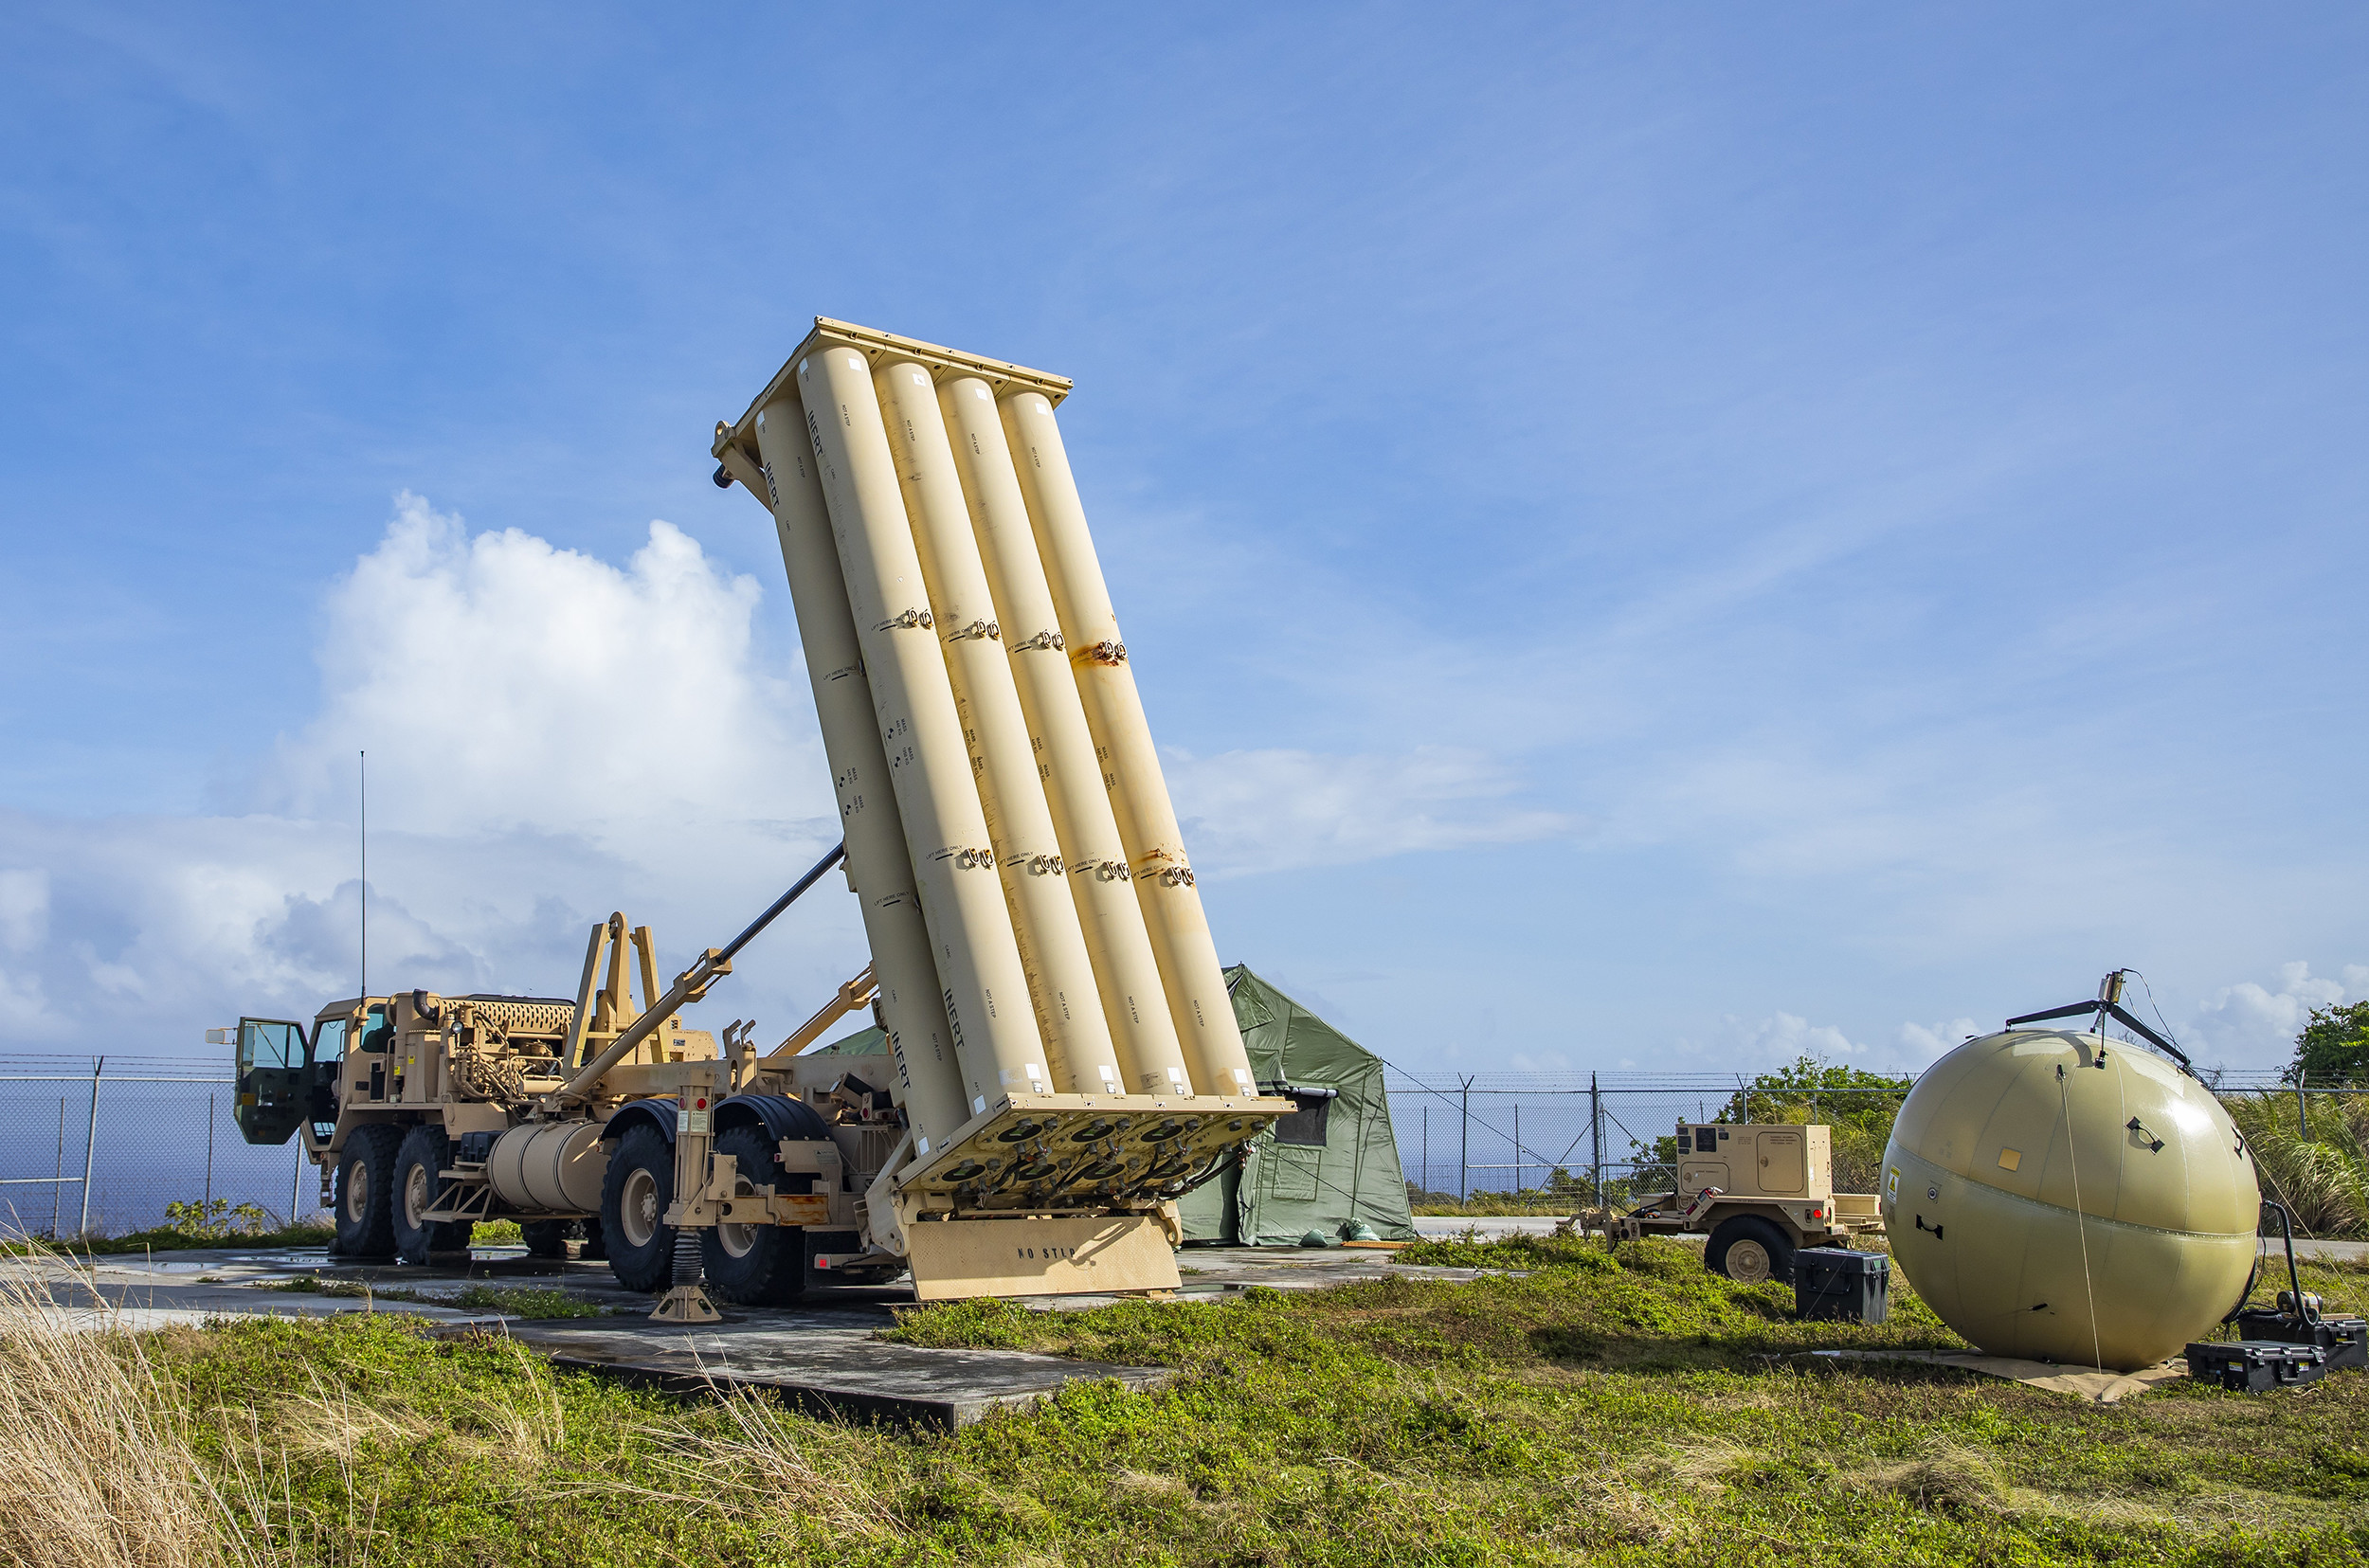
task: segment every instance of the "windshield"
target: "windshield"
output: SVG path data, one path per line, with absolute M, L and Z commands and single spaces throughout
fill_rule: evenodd
M 242 1074 L 258 1068 L 280 1069 L 302 1065 L 305 1046 L 304 1029 L 300 1024 L 275 1020 L 243 1019 L 239 1028 L 238 1071 Z

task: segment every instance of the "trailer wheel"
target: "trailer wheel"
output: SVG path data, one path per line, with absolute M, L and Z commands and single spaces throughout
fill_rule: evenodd
M 388 1256 L 394 1253 L 391 1197 L 394 1187 L 394 1166 L 403 1130 L 381 1123 L 354 1127 L 340 1152 L 335 1181 L 335 1253 L 344 1257 Z
M 1710 1234 L 1705 1249 L 1705 1267 L 1742 1284 L 1754 1285 L 1774 1280 L 1784 1284 L 1792 1281 L 1796 1247 L 1773 1223 L 1752 1216 L 1737 1216 L 1721 1222 Z
M 604 1181 L 601 1227 L 612 1272 L 621 1284 L 632 1290 L 662 1290 L 672 1279 L 674 1229 L 661 1222 L 674 1196 L 674 1152 L 669 1141 L 654 1126 L 639 1123 L 624 1133 L 608 1162 Z
M 749 1306 L 775 1306 L 792 1304 L 803 1296 L 805 1282 L 805 1231 L 800 1227 L 724 1221 L 702 1236 L 702 1265 L 711 1289 L 728 1303 Z M 714 1154 L 734 1156 L 740 1175 L 737 1189 L 745 1195 L 755 1185 L 774 1185 L 778 1191 L 790 1183 L 779 1164 L 779 1147 L 761 1126 L 742 1126 L 719 1133 L 712 1146 Z
M 567 1254 L 566 1246 L 570 1220 L 521 1221 L 521 1232 L 530 1256 L 544 1258 L 564 1258 Z
M 435 1254 L 466 1251 L 475 1221 L 427 1221 L 422 1217 L 444 1197 L 450 1185 L 440 1173 L 450 1163 L 450 1141 L 442 1126 L 425 1124 L 413 1126 L 403 1139 L 394 1162 L 390 1218 L 397 1254 L 406 1262 L 424 1265 Z

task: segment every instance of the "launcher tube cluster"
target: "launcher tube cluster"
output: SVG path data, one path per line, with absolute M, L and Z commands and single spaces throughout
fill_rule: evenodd
M 921 1156 L 1013 1094 L 1161 1096 L 1172 1105 L 1257 1094 L 1215 950 L 1054 413 L 1066 380 L 834 321 L 818 328 L 737 426 L 719 426 L 716 450 L 724 471 L 768 502 L 774 515 L 847 837 L 849 876 L 860 894 L 895 1070 Z

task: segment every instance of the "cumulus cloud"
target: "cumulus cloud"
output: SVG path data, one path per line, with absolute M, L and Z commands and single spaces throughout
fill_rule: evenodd
M 356 751 L 370 750 L 373 820 L 388 827 L 443 836 L 523 829 L 576 835 L 628 855 L 647 854 L 654 831 L 674 841 L 714 821 L 835 819 L 805 684 L 762 672 L 751 658 L 751 618 L 761 591 L 753 578 L 722 575 L 689 536 L 660 521 L 623 568 L 514 530 L 470 535 L 461 520 L 407 493 L 384 539 L 328 596 L 321 649 L 322 710 L 308 726 L 278 746 L 257 789 L 258 802 L 282 816 L 350 818 L 353 808 Z
M 2306 961 L 2291 961 L 2280 965 L 2270 985 L 2250 980 L 2218 988 L 2197 1003 L 2190 1030 L 2206 1056 L 2237 1068 L 2257 1070 L 2283 1067 L 2293 1058 L 2294 1041 L 2314 1010 L 2369 998 L 2369 965 L 2343 964 L 2340 979 L 2313 975 Z
M 1747 1075 L 1790 1065 L 1804 1056 L 1832 1065 L 1846 1065 L 1886 1073 L 1915 1073 L 1981 1029 L 1971 1018 L 1929 1022 L 1903 1021 L 1883 1040 L 1857 1040 L 1839 1025 L 1813 1023 L 1805 1017 L 1780 1010 L 1761 1017 L 1727 1015 L 1705 1037 L 1677 1039 L 1669 1053 L 1653 1060 L 1623 1060 L 1623 1068 L 1664 1068 L 1682 1072 L 1710 1068 Z
M 1348 863 L 1407 853 L 1533 840 L 1572 833 L 1574 819 L 1512 802 L 1521 781 L 1485 754 L 1456 748 L 1422 747 L 1403 754 L 1329 755 L 1292 749 L 1243 750 L 1199 758 L 1172 751 L 1163 760 L 1195 864 L 1221 875 Z

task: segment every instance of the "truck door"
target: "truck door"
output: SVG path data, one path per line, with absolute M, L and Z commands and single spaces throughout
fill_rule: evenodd
M 237 1084 L 234 1121 L 249 1144 L 273 1145 L 283 1144 L 306 1117 L 309 1102 L 305 1026 L 292 1021 L 243 1018 L 238 1024 L 236 1054 Z
M 1773 1194 L 1799 1194 L 1804 1191 L 1806 1174 L 1804 1142 L 1799 1132 L 1762 1132 L 1757 1139 L 1758 1146 L 1761 1190 Z
M 352 1021 L 348 1017 L 317 1019 L 308 1056 L 308 1109 L 311 1140 L 317 1144 L 334 1137 L 338 1114 L 340 1080 L 345 1068 L 343 1056 Z

